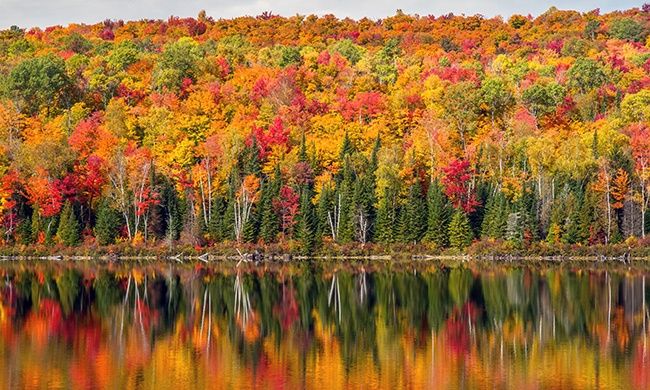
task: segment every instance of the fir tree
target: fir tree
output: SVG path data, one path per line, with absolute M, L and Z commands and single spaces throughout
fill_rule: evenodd
M 334 192 L 330 185 L 325 184 L 322 188 L 319 196 L 317 209 L 316 213 L 317 217 L 317 237 L 331 236 L 330 215 L 333 211 L 334 205 Z
M 163 220 L 165 221 L 165 239 L 173 241 L 178 240 L 183 229 L 183 210 L 181 202 L 175 189 L 169 182 L 166 182 L 161 185 L 162 189 L 161 198 L 161 206 L 164 206 Z
M 299 243 L 301 252 L 304 254 L 310 254 L 315 249 L 317 242 L 316 233 L 317 223 L 313 204 L 311 200 L 312 196 L 312 191 L 310 185 L 304 185 L 301 193 L 301 197 L 294 237 Z
M 569 193 L 565 202 L 565 209 L 569 211 L 564 222 L 562 242 L 569 244 L 577 243 L 581 241 L 580 216 L 581 207 L 579 199 L 576 198 L 573 193 Z
M 426 232 L 427 226 L 427 206 L 424 198 L 422 195 L 422 188 L 418 179 L 410 186 L 406 201 L 402 208 L 400 220 L 400 238 L 402 242 L 409 243 L 416 243 L 420 241 Z
M 398 219 L 398 210 L 396 204 L 396 193 L 395 189 L 389 189 L 385 195 L 379 199 L 377 210 L 376 227 L 375 237 L 377 242 L 388 244 L 395 241 L 397 231 L 396 230 Z
M 427 198 L 427 207 L 428 211 L 427 226 L 427 230 L 425 238 L 427 242 L 433 243 L 439 248 L 445 247 L 449 244 L 448 233 L 448 229 L 449 221 L 451 217 L 452 209 L 447 199 L 439 182 L 436 179 L 429 187 Z
M 121 219 L 119 213 L 111 207 L 108 201 L 104 199 L 99 203 L 94 230 L 94 233 L 98 244 L 103 245 L 113 244 L 119 232 Z
M 270 243 L 275 241 L 280 228 L 280 221 L 273 204 L 273 200 L 278 197 L 282 183 L 281 182 L 281 175 L 279 166 L 276 166 L 273 180 L 262 184 L 259 210 L 260 208 L 260 229 L 259 236 L 266 243 Z
M 261 163 L 259 158 L 260 150 L 258 142 L 255 136 L 253 134 L 251 142 L 251 145 L 245 147 L 240 160 L 243 177 L 251 174 L 259 177 L 261 174 Z
M 353 174 L 348 161 L 346 158 L 342 175 L 343 179 L 338 186 L 335 199 L 338 202 L 339 195 L 341 200 L 340 205 L 340 209 L 339 230 L 337 238 L 339 242 L 351 242 L 354 238 L 354 227 L 353 212 L 356 205 L 352 204 L 353 200 L 354 180 Z
M 222 196 L 217 196 L 213 199 L 212 206 L 212 218 L 208 225 L 208 232 L 211 238 L 217 242 L 225 240 L 229 235 L 229 231 L 227 228 L 227 222 L 225 218 L 227 205 L 226 199 Z
M 80 230 L 79 223 L 70 202 L 66 202 L 61 213 L 59 224 L 56 235 L 58 241 L 67 246 L 73 246 L 77 245 L 80 239 Z
M 354 147 L 349 138 L 348 132 L 346 130 L 344 137 L 342 145 L 340 150 L 339 157 L 339 161 L 344 162 L 348 156 L 355 152 Z
M 465 249 L 466 247 L 470 245 L 473 238 L 471 227 L 467 215 L 461 210 L 456 209 L 449 225 L 449 235 L 450 245 L 454 248 L 461 250 Z
M 349 219 L 352 224 L 351 229 L 357 241 L 365 243 L 371 240 L 375 215 L 374 202 L 375 204 L 374 195 L 375 190 L 374 179 L 374 174 L 367 173 L 355 181 L 351 204 L 351 208 L 352 218 Z
M 504 238 L 506 230 L 509 211 L 508 202 L 504 195 L 499 190 L 496 194 L 489 196 L 486 205 L 484 218 L 481 227 L 481 236 L 498 239 Z

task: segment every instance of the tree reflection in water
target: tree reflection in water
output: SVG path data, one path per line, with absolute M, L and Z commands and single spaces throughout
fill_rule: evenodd
M 58 387 L 193 387 L 416 388 L 498 387 L 615 388 L 646 388 L 650 386 L 647 339 L 646 270 L 638 269 L 547 267 L 540 268 L 487 266 L 451 267 L 422 263 L 315 266 L 307 264 L 286 266 L 182 265 L 157 264 L 17 263 L 3 264 L 0 315 L 0 359 L 4 368 L 0 383 L 5 388 Z

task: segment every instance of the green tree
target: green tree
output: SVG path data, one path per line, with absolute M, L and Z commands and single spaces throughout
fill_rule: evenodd
M 469 220 L 466 214 L 461 210 L 456 209 L 449 225 L 449 237 L 450 245 L 454 248 L 461 250 L 465 249 L 466 247 L 470 245 L 473 238 L 473 235 Z
M 400 223 L 400 240 L 407 243 L 416 243 L 420 241 L 426 232 L 427 228 L 427 206 L 422 191 L 422 187 L 420 181 L 416 180 L 409 186 L 408 194 L 404 204 L 401 210 Z
M 607 76 L 601 64 L 593 59 L 587 58 L 578 58 L 567 73 L 568 82 L 569 86 L 584 94 L 603 85 L 607 80 Z
M 70 202 L 66 202 L 61 213 L 58 229 L 56 235 L 58 241 L 67 246 L 73 246 L 77 245 L 80 239 L 80 230 L 79 223 Z
M 444 248 L 449 244 L 448 227 L 452 213 L 452 209 L 439 181 L 436 180 L 430 184 L 427 196 L 427 209 L 428 213 L 427 224 L 427 230 L 425 240 L 434 244 L 439 248 Z
M 159 58 L 153 75 L 155 88 L 167 88 L 175 92 L 181 86 L 183 79 L 188 78 L 195 80 L 196 76 L 198 63 L 203 53 L 198 43 L 189 37 L 183 37 L 177 41 L 167 45 Z
M 300 204 L 294 236 L 299 243 L 301 252 L 304 254 L 310 254 L 316 248 L 317 242 L 316 232 L 317 228 L 317 224 L 314 206 L 312 202 L 312 190 L 310 185 L 304 185 L 301 194 Z
M 121 223 L 121 217 L 118 211 L 112 208 L 107 200 L 102 200 L 99 204 L 96 217 L 96 221 L 94 229 L 94 233 L 98 244 L 103 245 L 108 245 L 114 243 L 119 231 Z
M 514 105 L 515 101 L 512 92 L 504 80 L 496 77 L 492 77 L 483 81 L 480 91 L 480 96 L 481 102 L 487 107 L 487 111 L 493 124 L 497 121 L 501 120 L 504 114 Z
M 611 37 L 618 39 L 639 42 L 643 42 L 647 34 L 647 30 L 642 24 L 631 18 L 620 18 L 612 21 L 609 28 L 609 32 Z
M 354 65 L 362 58 L 363 54 L 363 49 L 359 46 L 355 44 L 349 39 L 344 39 L 336 42 L 332 47 L 333 51 L 338 52 L 342 56 L 348 60 L 350 64 Z
M 536 83 L 534 84 L 523 92 L 522 96 L 522 100 L 534 116 L 538 119 L 545 115 L 553 113 L 564 98 L 566 93 L 565 88 L 561 85 L 555 82 L 551 82 L 546 84 Z
M 33 114 L 39 111 L 43 107 L 47 108 L 48 113 L 54 108 L 59 108 L 62 106 L 66 106 L 70 103 L 67 98 L 72 84 L 66 72 L 65 63 L 60 57 L 53 55 L 47 55 L 26 60 L 17 65 L 10 73 L 10 88 L 19 107 L 22 107 L 23 111 L 29 114 Z
M 268 181 L 263 182 L 261 189 L 260 203 L 259 206 L 261 219 L 259 236 L 266 243 L 274 242 L 280 229 L 280 221 L 273 204 L 273 200 L 279 196 L 282 180 L 279 166 L 276 166 L 273 179 L 270 182 Z
M 506 231 L 509 209 L 507 200 L 500 190 L 489 197 L 486 204 L 485 213 L 481 227 L 481 236 L 498 239 L 504 237 Z

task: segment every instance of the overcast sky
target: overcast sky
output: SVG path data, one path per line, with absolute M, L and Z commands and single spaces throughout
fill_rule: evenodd
M 0 28 L 6 28 L 12 25 L 23 27 L 44 27 L 59 24 L 65 25 L 71 23 L 96 23 L 108 18 L 128 20 L 149 19 L 167 19 L 170 15 L 181 16 L 196 16 L 201 9 L 206 10 L 207 14 L 215 18 L 228 18 L 246 15 L 258 15 L 265 11 L 286 16 L 331 13 L 339 17 L 348 17 L 359 18 L 363 17 L 380 18 L 393 15 L 398 8 L 409 14 L 438 15 L 450 13 L 472 15 L 478 13 L 488 17 L 496 15 L 509 16 L 514 13 L 538 15 L 554 5 L 564 9 L 573 9 L 584 11 L 600 8 L 602 12 L 641 6 L 642 2 L 626 0 L 565 0 L 561 1 L 533 0 L 524 1 L 506 0 L 497 1 L 477 0 L 458 0 L 452 1 L 430 0 L 403 0 L 397 1 L 377 0 L 171 0 L 0 0 Z

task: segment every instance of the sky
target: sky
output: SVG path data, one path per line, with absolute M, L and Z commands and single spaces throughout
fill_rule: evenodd
M 554 5 L 561 9 L 572 9 L 582 11 L 587 11 L 597 8 L 604 12 L 642 6 L 643 1 L 617 0 L 565 0 L 561 1 L 535 0 L 524 1 L 508 0 L 495 1 L 481 0 L 456 0 L 452 1 L 430 0 L 402 0 L 398 1 L 378 0 L 0 0 L 0 28 L 7 28 L 13 25 L 25 28 L 78 23 L 92 24 L 108 19 L 138 20 L 143 19 L 166 19 L 171 15 L 184 17 L 197 15 L 202 9 L 215 19 L 251 15 L 258 15 L 265 11 L 284 16 L 317 14 L 321 15 L 331 13 L 341 18 L 346 17 L 358 18 L 367 17 L 375 19 L 393 15 L 398 8 L 406 13 L 424 15 L 440 15 L 449 13 L 470 15 L 481 14 L 487 17 L 501 15 L 507 18 L 513 14 L 538 15 Z

